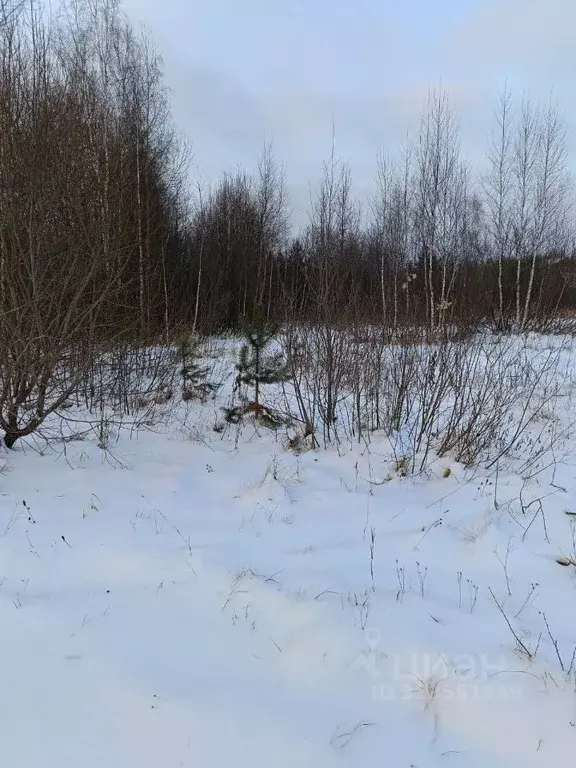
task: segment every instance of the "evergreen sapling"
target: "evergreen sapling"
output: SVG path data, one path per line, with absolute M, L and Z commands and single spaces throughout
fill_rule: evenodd
M 207 381 L 207 376 L 209 371 L 207 367 L 203 367 L 199 364 L 198 359 L 197 345 L 186 338 L 180 342 L 181 371 L 182 383 L 182 399 L 185 401 L 197 399 L 204 403 L 208 396 L 218 388 L 215 385 Z
M 236 367 L 238 374 L 236 380 L 236 390 L 242 385 L 253 388 L 254 395 L 252 400 L 245 399 L 243 404 L 225 409 L 226 420 L 232 423 L 239 423 L 245 415 L 252 413 L 255 418 L 263 422 L 266 426 L 277 427 L 286 420 L 278 412 L 261 404 L 261 386 L 285 382 L 289 377 L 289 369 L 280 353 L 267 354 L 266 349 L 279 331 L 279 326 L 266 320 L 262 313 L 258 311 L 243 320 L 242 326 L 246 340 L 241 349 Z

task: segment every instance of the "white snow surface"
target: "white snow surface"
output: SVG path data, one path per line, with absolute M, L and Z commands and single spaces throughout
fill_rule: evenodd
M 576 567 L 558 565 L 557 556 L 575 557 L 576 460 L 569 440 L 554 467 L 526 480 L 508 462 L 498 470 L 468 470 L 444 457 L 422 476 L 399 477 L 386 438 L 295 455 L 284 447 L 282 436 L 245 426 L 239 440 L 210 431 L 217 404 L 193 407 L 205 413 L 205 430 L 183 429 L 184 413 L 175 412 L 162 427 L 120 432 L 107 453 L 89 439 L 37 452 L 25 444 L 1 457 L 6 466 L 0 478 L 0 762 L 1 768 L 315 768 L 374 765 L 402 768 L 524 768 L 569 764 L 576 754 L 576 701 L 573 654 L 576 646 Z

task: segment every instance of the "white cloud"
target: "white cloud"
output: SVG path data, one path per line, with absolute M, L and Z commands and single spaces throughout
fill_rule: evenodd
M 478 57 L 478 66 L 499 70 L 511 67 L 521 76 L 548 75 L 563 77 L 568 74 L 568 70 L 576 61 L 576 2 L 569 0 L 492 0 L 483 4 L 481 8 L 461 25 L 454 42 L 455 50 L 460 55 L 466 52 L 467 58 Z
M 576 108 L 572 107 L 573 74 L 576 67 L 576 0 L 395 0 L 244 0 L 214 0 L 203 4 L 181 0 L 123 0 L 132 19 L 148 24 L 164 58 L 177 124 L 193 143 L 198 167 L 208 179 L 239 163 L 252 169 L 264 139 L 272 139 L 294 188 L 299 207 L 307 204 L 309 183 L 319 176 L 321 164 L 330 152 L 333 114 L 336 120 L 337 152 L 351 161 L 358 188 L 370 187 L 374 175 L 376 153 L 383 147 L 393 151 L 402 145 L 408 131 L 414 136 L 430 86 L 443 82 L 461 119 L 463 148 L 474 163 L 482 160 L 498 88 L 508 79 L 514 85 L 545 96 L 553 85 L 560 100 L 564 103 L 569 123 L 576 129 Z

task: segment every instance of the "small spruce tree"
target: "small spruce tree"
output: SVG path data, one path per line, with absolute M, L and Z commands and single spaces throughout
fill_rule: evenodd
M 186 401 L 194 399 L 198 399 L 204 402 L 209 395 L 216 390 L 216 386 L 207 380 L 209 369 L 200 365 L 198 361 L 199 357 L 197 345 L 196 341 L 191 341 L 189 337 L 185 337 L 180 341 L 179 350 L 181 361 L 182 393 L 182 399 Z
M 254 388 L 254 398 L 245 405 L 225 409 L 227 420 L 236 423 L 247 413 L 252 412 L 271 426 L 276 426 L 281 423 L 282 419 L 279 414 L 261 404 L 261 386 L 284 382 L 289 378 L 289 370 L 280 353 L 267 354 L 266 349 L 279 331 L 279 326 L 267 320 L 261 310 L 257 310 L 242 320 L 242 327 L 246 341 L 241 348 L 236 369 L 238 373 L 236 381 L 237 385 L 244 385 Z

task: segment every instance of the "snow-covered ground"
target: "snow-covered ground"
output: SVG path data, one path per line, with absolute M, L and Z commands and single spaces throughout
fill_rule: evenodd
M 225 768 L 278 768 L 374 765 L 401 767 L 522 768 L 570 764 L 576 752 L 576 565 L 559 565 L 556 558 L 576 559 L 576 441 L 558 444 L 554 464 L 528 479 L 515 473 L 512 461 L 490 470 L 466 469 L 444 457 L 415 478 L 399 476 L 387 439 L 377 436 L 369 446 L 347 445 L 295 455 L 283 446 L 281 436 L 247 426 L 237 435 L 211 432 L 216 405 L 205 404 L 205 428 L 183 427 L 184 413 L 174 412 L 166 424 L 134 433 L 126 428 L 105 452 L 91 439 L 53 446 L 42 455 L 25 444 L 0 458 L 5 465 L 0 481 L 0 764 L 4 768 Z

